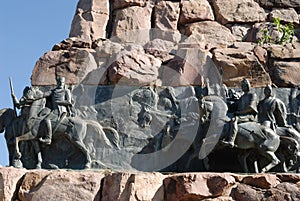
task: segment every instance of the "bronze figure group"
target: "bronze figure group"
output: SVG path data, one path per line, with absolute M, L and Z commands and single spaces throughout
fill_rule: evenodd
M 123 121 L 132 127 L 137 126 L 138 133 L 145 132 L 152 129 L 147 140 L 147 145 L 142 148 L 138 154 L 147 154 L 162 150 L 166 152 L 170 148 L 169 144 L 175 141 L 179 132 L 184 132 L 182 136 L 188 138 L 190 126 L 195 126 L 194 122 L 198 122 L 193 139 L 189 139 L 192 144 L 178 160 L 163 170 L 170 171 L 187 171 L 194 170 L 192 166 L 193 161 L 202 162 L 204 171 L 214 171 L 212 158 L 211 156 L 219 150 L 234 150 L 238 155 L 242 172 L 248 172 L 252 171 L 259 172 L 271 171 L 275 168 L 279 171 L 298 171 L 300 156 L 300 136 L 297 121 L 293 126 L 287 123 L 288 115 L 286 105 L 279 99 L 275 97 L 271 86 L 267 85 L 264 89 L 264 98 L 259 101 L 256 93 L 252 92 L 250 83 L 247 79 L 243 79 L 241 85 L 241 94 L 232 88 L 223 87 L 226 97 L 209 94 L 209 88 L 199 90 L 203 93 L 197 96 L 193 88 L 188 98 L 184 99 L 179 98 L 173 87 L 166 87 L 158 90 L 156 86 L 142 87 L 132 91 L 129 95 L 130 99 L 128 104 L 130 109 L 129 118 Z M 97 156 L 106 149 L 111 150 L 128 149 L 129 138 L 124 130 L 120 130 L 118 124 L 112 116 L 110 126 L 104 127 L 100 125 L 102 119 L 98 121 L 86 119 L 77 115 L 71 89 L 66 86 L 64 77 L 57 77 L 57 86 L 51 89 L 41 91 L 38 87 L 25 87 L 22 97 L 18 100 L 12 90 L 14 109 L 1 109 L 0 114 L 0 131 L 4 131 L 9 153 L 9 165 L 28 168 L 80 168 L 105 167 L 101 160 L 96 160 Z M 198 108 L 194 111 L 183 112 L 184 107 L 197 102 Z M 70 147 L 74 149 L 65 156 L 60 156 L 59 160 L 54 155 Z M 88 111 L 95 111 L 97 116 L 101 108 L 92 108 Z M 21 109 L 20 115 L 16 116 L 16 109 Z M 146 141 L 141 141 L 140 147 Z

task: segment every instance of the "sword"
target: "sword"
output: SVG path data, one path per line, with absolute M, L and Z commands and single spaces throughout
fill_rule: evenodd
M 12 82 L 12 78 L 10 77 L 9 77 L 9 81 L 11 94 L 12 98 L 13 98 L 14 95 L 15 97 L 14 90 Z M 14 99 L 13 100 L 13 104 L 14 114 L 16 118 L 17 116 L 17 114 L 16 107 Z

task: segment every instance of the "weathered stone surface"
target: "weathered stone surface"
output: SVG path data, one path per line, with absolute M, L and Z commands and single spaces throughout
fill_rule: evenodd
M 244 41 L 246 38 L 248 33 L 252 26 L 247 24 L 234 24 L 231 28 L 232 34 L 235 36 L 237 41 Z
M 177 53 L 174 59 L 172 59 L 166 67 L 165 65 L 161 76 L 163 85 L 177 86 L 198 85 L 203 85 L 204 77 L 210 79 L 210 83 L 214 84 L 219 83 L 220 77 L 219 73 L 211 58 L 210 57 L 208 52 L 200 49 L 194 48 L 181 48 Z
M 66 83 L 72 85 L 80 83 L 88 73 L 92 70 L 98 68 L 94 58 L 90 52 L 92 50 L 86 49 L 73 48 L 69 50 L 51 51 L 44 54 L 37 62 L 33 70 L 31 81 L 32 85 L 37 85 L 41 86 L 48 85 L 56 85 L 56 78 L 59 76 L 64 76 L 66 79 Z
M 293 174 L 281 173 L 283 174 L 278 173 L 277 176 L 280 180 L 282 182 L 286 182 L 295 183 L 300 182 L 300 175 L 298 174 Z
M 266 14 L 264 10 L 253 0 L 214 0 L 213 3 L 217 21 L 223 24 L 232 23 L 237 23 L 241 22 L 243 23 L 256 22 L 265 21 L 266 17 Z
M 182 35 L 179 31 L 175 30 L 162 30 L 154 28 L 150 30 L 151 34 L 151 40 L 159 39 L 168 41 L 176 43 L 180 43 L 180 41 L 184 38 L 186 38 L 186 36 Z
M 180 2 L 165 1 L 160 1 L 155 5 L 154 10 L 154 28 L 156 28 L 162 30 L 177 30 L 177 24 L 179 17 L 180 10 L 179 3 Z
M 225 195 L 229 195 L 232 187 L 235 183 L 235 179 L 232 175 L 224 173 L 220 173 L 216 175 L 212 173 L 188 173 L 184 174 L 176 174 L 172 176 L 168 177 L 164 180 L 165 194 L 165 199 L 174 201 L 185 200 L 197 200 Z
M 73 172 L 65 171 L 59 170 L 61 171 L 49 172 L 39 171 L 28 173 L 25 175 L 18 193 L 20 200 L 25 201 L 35 201 L 62 200 L 71 201 L 78 200 L 100 200 L 100 195 L 101 179 L 105 176 L 103 173 L 89 172 Z
M 108 69 L 109 84 L 116 84 L 139 85 L 148 85 L 152 84 L 156 82 L 158 77 L 158 70 L 161 65 L 161 61 L 151 55 L 145 54 L 145 51 L 135 50 L 129 51 L 124 49 L 112 62 Z
M 268 60 L 267 55 L 267 50 L 260 46 L 256 46 L 253 51 L 254 51 L 255 56 L 256 56 L 261 63 L 265 65 L 267 64 L 267 58 Z
M 281 22 L 290 22 L 299 24 L 299 17 L 296 11 L 292 8 L 288 9 L 275 9 L 270 12 L 269 16 L 269 20 L 272 21 L 273 21 L 274 18 L 279 18 Z
M 130 7 L 120 10 L 116 10 L 114 13 L 115 16 L 112 31 L 112 35 L 111 40 L 119 42 L 142 44 L 144 44 L 149 41 L 149 32 L 151 28 L 151 18 L 152 6 L 149 5 L 145 7 L 140 7 L 136 6 Z
M 107 39 L 99 39 L 94 42 L 96 43 L 93 43 L 93 48 L 95 49 L 96 53 L 96 59 L 99 58 L 104 58 L 108 60 L 110 58 L 117 54 L 121 51 L 124 50 L 124 45 L 119 43 L 112 42 L 111 40 Z
M 243 42 L 234 42 L 232 46 L 231 46 L 232 48 L 241 49 L 243 51 L 252 51 L 254 47 L 255 48 L 256 47 L 255 44 L 251 43 Z
M 115 57 L 116 53 L 117 54 L 124 49 L 124 46 L 122 44 L 113 42 L 108 39 L 98 39 L 93 43 L 93 47 L 95 50 L 95 59 L 98 65 L 99 66 L 104 67 L 108 64 L 107 63 L 111 57 Z
M 182 2 L 182 7 L 179 20 L 180 24 L 185 24 L 200 21 L 210 20 L 214 20 L 214 16 L 213 11 L 210 5 L 207 0 L 185 0 L 183 1 Z
M 261 174 L 259 175 L 255 175 L 247 176 L 243 178 L 242 183 L 244 183 L 251 186 L 263 189 L 268 189 L 275 186 L 280 183 L 276 175 L 268 174 L 263 175 L 265 174 Z
M 55 44 L 52 49 L 52 51 L 64 50 L 68 50 L 73 47 L 82 48 L 91 48 L 91 43 L 89 41 L 85 41 L 80 38 L 72 37 L 70 38 L 65 39 L 59 43 Z
M 270 53 L 271 58 L 276 59 L 281 59 L 279 60 L 288 59 L 300 59 L 300 49 L 298 48 L 294 48 L 290 46 L 289 46 L 272 45 L 267 49 L 269 50 L 271 54 Z
M 269 196 L 264 200 L 268 201 L 279 200 L 299 200 L 300 198 L 300 189 L 299 185 L 284 182 L 279 184 L 276 187 L 269 190 L 265 194 Z
M 131 6 L 138 6 L 142 7 L 146 6 L 147 2 L 150 2 L 150 0 L 112 0 L 113 4 L 113 8 L 116 9 L 125 8 Z
M 216 49 L 213 53 L 213 58 L 217 66 L 221 68 L 223 73 L 223 82 L 228 86 L 233 86 L 239 87 L 242 79 L 244 78 L 248 78 L 252 86 L 257 87 L 262 87 L 266 85 L 271 83 L 271 79 L 252 51 L 246 50 L 239 48 L 227 48 L 225 49 Z
M 209 50 L 213 48 L 224 48 L 230 45 L 232 45 L 236 38 L 232 35 L 230 30 L 224 26 L 223 26 L 216 22 L 212 21 L 205 21 L 201 22 L 193 23 L 186 26 L 186 35 L 189 36 L 183 43 L 199 45 L 200 48 Z
M 174 42 L 159 39 L 155 39 L 151 41 L 150 41 L 144 45 L 145 52 L 154 56 L 157 58 L 159 58 L 164 62 L 168 61 L 173 58 L 176 52 L 177 47 L 176 49 L 175 43 L 172 43 Z
M 249 175 L 228 173 L 197 173 L 163 174 L 155 172 L 151 173 L 143 172 L 120 172 L 98 171 L 42 170 L 31 170 L 19 169 L 8 167 L 4 167 L 0 169 L 0 198 L 5 201 L 16 200 L 24 201 L 73 200 L 98 200 L 109 201 L 114 200 L 125 201 L 129 200 L 138 201 L 155 201 L 170 200 L 174 201 L 193 200 L 220 201 L 231 201 L 235 200 L 246 201 L 252 200 L 256 201 L 263 200 L 271 201 L 276 200 L 300 200 L 300 176 L 297 174 L 281 173 L 275 174 L 253 174 Z
M 291 7 L 297 9 L 295 10 L 300 10 L 300 2 L 297 0 L 270 0 L 272 1 L 266 0 L 254 0 L 257 2 L 263 7 L 266 8 L 274 8 L 272 7 L 284 8 Z
M 130 200 L 135 201 L 145 200 L 160 201 L 164 199 L 163 181 L 166 176 L 159 173 L 114 173 L 105 177 L 105 178 L 103 183 L 104 187 L 102 191 L 102 200 L 105 201 L 119 200 L 120 201 L 126 201 Z
M 27 170 L 23 169 L 17 169 L 9 167 L 5 168 L 6 167 L 1 167 L 0 170 L 0 200 L 7 201 L 16 200 L 16 196 L 15 194 L 20 181 L 24 174 L 26 174 Z
M 258 43 L 259 41 L 265 39 L 263 38 L 267 38 L 264 35 L 264 31 L 267 30 L 269 35 L 271 39 L 270 41 L 266 41 L 265 43 L 274 43 L 279 42 L 283 34 L 280 32 L 278 30 L 274 25 L 274 24 L 270 22 L 265 22 L 267 23 L 255 23 L 247 35 L 246 40 L 244 41 Z
M 292 87 L 299 86 L 300 84 L 300 79 L 299 75 L 300 71 L 300 62 L 298 61 L 293 61 L 289 62 L 283 61 L 275 61 L 273 65 L 271 68 L 272 74 L 271 72 L 272 81 L 279 87 Z
M 80 0 L 78 3 L 75 15 L 72 22 L 70 33 L 70 37 L 78 37 L 84 40 L 88 41 L 92 41 L 98 38 L 102 37 L 106 38 L 106 27 L 108 23 L 109 17 L 109 0 Z
M 256 190 L 252 187 L 244 184 L 238 184 L 236 188 L 233 189 L 233 191 L 232 195 L 234 199 L 234 200 L 245 201 L 250 201 L 248 200 L 255 201 L 259 201 L 263 199 L 263 193 Z

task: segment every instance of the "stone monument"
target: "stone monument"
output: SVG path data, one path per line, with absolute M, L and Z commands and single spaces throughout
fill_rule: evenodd
M 299 22 L 300 6 L 299 1 L 291 0 L 280 1 L 246 0 L 183 0 L 179 1 L 161 0 L 79 0 L 72 23 L 69 38 L 56 44 L 37 61 L 32 73 L 30 86 L 24 88 L 23 94 L 14 94 L 12 78 L 10 84 L 14 107 L 0 110 L 0 132 L 4 133 L 9 153 L 9 166 L 20 168 L 0 167 L 0 200 L 175 200 L 299 200 L 300 175 L 294 173 L 299 172 L 300 160 L 300 106 L 299 77 L 300 67 Z

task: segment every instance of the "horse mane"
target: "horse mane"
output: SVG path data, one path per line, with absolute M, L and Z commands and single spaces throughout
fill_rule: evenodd
M 9 108 L 4 108 L 0 110 L 0 116 L 4 114 L 6 112 L 12 113 L 15 111 L 13 109 Z

